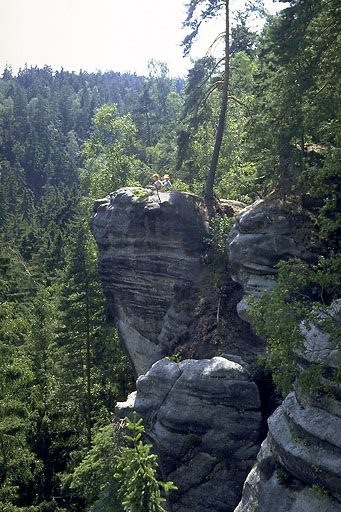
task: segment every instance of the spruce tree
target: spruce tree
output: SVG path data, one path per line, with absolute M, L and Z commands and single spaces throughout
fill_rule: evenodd
M 125 434 L 124 438 L 133 445 L 131 447 L 127 446 L 122 447 L 122 455 L 116 456 L 117 462 L 117 471 L 114 476 L 119 480 L 121 486 L 119 491 L 124 507 L 129 507 L 130 512 L 165 512 L 165 509 L 160 504 L 166 500 L 161 494 L 161 489 L 163 489 L 167 495 L 170 490 L 175 490 L 176 486 L 170 481 L 164 482 L 158 481 L 155 475 L 157 467 L 157 455 L 150 453 L 152 446 L 143 442 L 141 438 L 144 432 L 144 428 L 141 417 L 138 421 L 134 410 L 133 421 L 126 417 L 126 427 L 131 431 L 131 435 Z

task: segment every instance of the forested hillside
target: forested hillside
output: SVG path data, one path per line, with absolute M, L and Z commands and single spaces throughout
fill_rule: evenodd
M 151 61 L 148 77 L 116 73 L 75 73 L 62 70 L 24 68 L 16 76 L 7 68 L 0 79 L 0 365 L 0 509 L 6 511 L 107 511 L 105 490 L 113 472 L 111 423 L 116 401 L 123 400 L 134 387 L 131 367 L 118 342 L 118 336 L 107 309 L 97 273 L 96 246 L 87 224 L 94 201 L 123 186 L 148 186 L 154 172 L 170 174 L 174 189 L 202 195 L 210 166 L 220 108 L 224 72 L 219 58 L 206 57 L 194 62 L 186 80 L 170 77 L 165 64 Z M 297 201 L 310 209 L 320 235 L 311 282 L 325 275 L 323 299 L 328 303 L 339 294 L 341 206 L 340 135 L 340 7 L 335 0 L 296 1 L 279 15 L 268 19 L 260 35 L 247 28 L 247 14 L 237 13 L 232 28 L 229 49 L 229 100 L 214 186 L 215 196 L 249 203 L 269 193 Z

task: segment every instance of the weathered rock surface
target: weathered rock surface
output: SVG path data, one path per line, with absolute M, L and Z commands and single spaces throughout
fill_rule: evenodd
M 300 480 L 294 478 L 279 466 L 277 461 L 270 449 L 268 444 L 268 440 L 265 440 L 257 457 L 257 462 L 250 472 L 244 485 L 243 496 L 241 501 L 234 512 L 341 512 L 341 503 L 338 501 L 327 496 L 321 496 L 310 487 Z
M 309 363 L 317 364 L 322 363 L 332 369 L 337 370 L 341 365 L 341 356 L 339 348 L 327 332 L 323 332 L 319 327 L 310 322 L 308 327 L 304 324 L 301 325 L 301 330 L 305 337 L 303 358 Z M 319 318 L 323 323 L 323 319 L 332 319 L 336 322 L 341 323 L 341 298 L 333 302 L 327 310 L 319 314 Z
M 178 296 L 200 279 L 203 271 L 202 255 L 203 251 L 203 239 L 207 235 L 208 225 L 203 200 L 197 196 L 175 192 L 161 192 L 158 197 L 155 193 L 148 195 L 148 190 L 132 188 L 123 188 L 101 200 L 96 201 L 90 221 L 92 231 L 99 247 L 99 270 L 103 288 L 118 329 L 122 343 L 131 360 L 136 374 L 144 374 L 154 362 L 161 358 L 163 349 L 176 336 L 187 329 L 190 319 L 188 313 L 178 309 Z
M 164 359 L 154 364 L 147 374 L 139 377 L 137 381 L 137 391 L 129 396 L 127 402 L 117 404 L 116 417 L 121 418 L 131 414 L 134 409 L 142 416 L 150 437 L 158 448 L 164 472 L 178 487 L 172 498 L 174 512 L 226 512 L 234 510 L 239 500 L 243 483 L 259 449 L 261 420 L 260 401 L 257 387 L 244 367 L 223 357 L 215 357 L 211 359 L 195 360 L 187 360 L 177 363 Z
M 227 239 L 227 251 L 231 268 L 231 277 L 243 287 L 245 296 L 240 302 L 237 309 L 241 318 L 247 320 L 247 311 L 246 297 L 251 294 L 258 296 L 267 290 L 272 289 L 276 282 L 277 271 L 275 267 L 280 260 L 295 257 L 305 260 L 311 260 L 313 255 L 309 248 L 315 229 L 314 224 L 306 213 L 294 205 L 290 205 L 274 200 L 269 199 L 265 200 L 259 200 L 244 209 L 237 215 L 235 224 Z
M 341 391 L 334 386 L 330 393 L 308 393 L 297 386 L 270 418 L 268 436 L 245 483 L 242 499 L 239 503 L 245 478 L 256 458 L 263 430 L 258 390 L 239 355 L 251 363 L 248 368 L 258 380 L 254 355 L 263 352 L 263 346 L 250 332 L 252 327 L 239 319 L 247 318 L 246 296 L 252 294 L 259 295 L 276 284 L 276 264 L 282 259 L 296 257 L 309 261 L 313 259 L 314 223 L 300 207 L 271 199 L 259 201 L 241 211 L 229 236 L 227 246 L 230 267 L 234 283 L 227 276 L 224 291 L 212 290 L 212 275 L 203 262 L 208 225 L 203 200 L 193 195 L 168 192 L 150 195 L 143 189 L 124 188 L 96 202 L 91 219 L 91 228 L 99 247 L 99 267 L 103 288 L 120 334 L 121 341 L 131 359 L 137 377 L 137 391 L 117 406 L 117 419 L 129 415 L 135 410 L 143 417 L 148 434 L 147 439 L 159 453 L 165 477 L 175 482 L 179 490 L 173 494 L 173 512 L 310 512 L 340 512 L 341 488 Z M 299 355 L 301 364 L 323 363 L 327 365 L 325 377 L 341 365 L 339 349 L 312 324 L 306 331 L 305 349 Z M 186 347 L 186 360 L 177 363 L 162 359 L 163 355 L 172 353 L 168 348 Z M 311 492 L 314 484 L 321 493 L 329 493 L 328 499 Z M 212 357 L 226 352 L 236 354 L 228 357 Z M 236 212 L 236 205 L 230 203 L 231 215 Z M 240 318 L 235 313 L 237 301 Z M 227 304 L 230 310 L 222 314 Z
M 287 396 L 281 405 L 268 420 L 269 432 L 267 438 L 258 456 L 258 460 L 248 477 L 244 487 L 243 497 L 235 512 L 285 512 L 320 512 L 341 512 L 341 385 L 327 379 L 333 369 L 338 370 L 341 365 L 341 356 L 339 348 L 329 335 L 320 331 L 316 326 L 311 325 L 309 330 L 305 328 L 305 349 L 300 352 L 301 360 L 305 359 L 306 365 L 312 363 L 325 363 L 325 372 L 322 383 L 328 386 L 329 392 L 320 391 L 308 392 L 297 384 L 294 391 Z M 341 301 L 336 301 L 329 309 L 330 318 L 339 319 L 341 311 Z M 274 494 L 280 496 L 280 508 L 274 508 Z M 313 489 L 327 496 L 322 497 L 312 491 Z

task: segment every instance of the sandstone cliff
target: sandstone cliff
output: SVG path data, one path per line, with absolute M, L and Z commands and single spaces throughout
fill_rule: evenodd
M 202 198 L 189 194 L 163 192 L 158 196 L 142 189 L 125 188 L 95 203 L 90 223 L 99 248 L 99 269 L 105 295 L 119 331 L 121 341 L 131 360 L 137 377 L 136 390 L 125 402 L 117 405 L 117 419 L 135 410 L 143 417 L 148 435 L 158 453 L 164 476 L 175 481 L 180 489 L 172 495 L 173 512 L 229 512 L 282 512 L 340 511 L 340 392 L 335 392 L 332 399 L 307 393 L 297 388 L 268 419 L 273 409 L 272 392 L 257 362 L 257 355 L 264 353 L 264 343 L 256 337 L 247 321 L 246 298 L 250 293 L 259 294 L 276 284 L 276 264 L 280 259 L 294 256 L 307 260 L 314 259 L 315 225 L 309 214 L 297 206 L 272 199 L 257 202 L 239 212 L 227 241 L 228 265 L 226 262 L 224 283 L 214 287 L 214 268 L 207 259 L 205 242 L 208 232 L 208 222 Z M 328 340 L 307 333 L 307 349 L 301 354 L 302 364 L 308 364 L 313 353 L 321 355 L 322 347 L 330 364 L 339 364 L 337 347 L 329 350 Z M 232 217 L 241 207 L 229 202 L 226 209 Z M 319 496 L 311 490 L 314 482 L 328 497 Z M 174 352 L 182 357 L 180 362 L 163 359 Z M 244 480 L 253 462 L 253 466 L 242 491 Z M 266 422 L 267 418 L 269 432 L 266 440 Z M 263 439 L 263 444 L 256 461 L 257 452 Z
M 162 357 L 163 349 L 172 343 L 174 337 L 187 329 L 190 319 L 187 312 L 177 307 L 180 295 L 200 279 L 203 273 L 203 240 L 208 231 L 208 226 L 201 198 L 192 195 L 170 192 L 148 195 L 148 191 L 142 189 L 126 188 L 118 191 L 95 204 L 90 224 L 99 248 L 99 269 L 104 291 L 115 319 L 119 334 L 137 375 L 145 373 L 153 363 Z
M 268 434 L 257 457 L 257 461 L 245 483 L 242 498 L 234 512 L 341 512 L 341 391 L 340 386 L 328 381 L 328 376 L 341 366 L 341 355 L 338 347 L 327 335 L 312 324 L 308 330 L 303 324 L 301 328 L 305 336 L 304 348 L 298 354 L 304 368 L 315 362 L 324 365 L 323 387 L 326 391 L 308 392 L 297 384 L 294 389 L 268 419 Z M 314 223 L 308 213 L 293 205 L 268 200 L 255 203 L 241 212 L 227 240 L 227 248 L 233 278 L 243 286 L 244 296 L 237 307 L 240 317 L 248 319 L 246 298 L 249 294 L 260 295 L 263 291 L 271 289 L 276 283 L 276 265 L 280 260 L 295 257 L 308 261 L 314 258 L 313 252 L 316 239 Z M 341 322 L 341 305 L 339 301 L 330 308 L 329 315 L 337 321 Z
M 244 296 L 237 306 L 238 313 L 242 318 L 247 319 L 246 308 L 246 297 L 251 294 L 256 296 L 272 288 L 276 283 L 276 265 L 280 260 L 296 257 L 309 262 L 313 259 L 313 248 L 316 241 L 316 228 L 313 220 L 308 213 L 295 203 L 287 203 L 271 197 L 268 201 L 260 200 L 245 209 L 237 216 L 235 224 L 227 239 L 227 248 L 232 278 L 242 286 L 244 291 Z
M 208 221 L 203 199 L 195 195 L 175 192 L 165 192 L 149 194 L 146 189 L 124 188 L 95 203 L 90 221 L 90 225 L 99 248 L 99 271 L 105 296 L 117 326 L 121 341 L 132 363 L 136 376 L 143 374 L 161 357 L 180 352 L 182 357 L 199 358 L 210 357 L 225 352 L 239 353 L 246 361 L 263 351 L 262 343 L 253 335 L 247 323 L 240 320 L 235 311 L 235 304 L 241 299 L 242 289 L 229 278 L 221 289 L 213 288 L 214 275 L 205 261 L 206 250 L 205 241 L 208 235 Z M 226 201 L 225 207 L 231 216 L 240 209 L 240 204 Z
M 304 349 L 301 354 L 302 363 L 306 365 L 323 362 L 326 366 L 323 382 L 327 392 L 308 392 L 297 384 L 293 390 L 268 420 L 269 432 L 258 455 L 257 460 L 245 483 L 242 499 L 235 512 L 294 512 L 298 511 L 317 512 L 341 512 L 341 391 L 340 386 L 328 380 L 331 370 L 341 367 L 341 355 L 335 342 L 332 342 L 327 334 L 320 332 L 314 325 L 308 330 L 302 326 L 305 333 Z M 336 320 L 341 321 L 341 302 L 339 301 L 330 308 L 330 313 Z M 274 502 L 274 496 L 279 498 Z

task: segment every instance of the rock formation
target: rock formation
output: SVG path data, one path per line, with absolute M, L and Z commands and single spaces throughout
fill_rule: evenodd
M 315 231 L 314 221 L 300 206 L 270 198 L 259 201 L 239 212 L 227 242 L 229 266 L 226 270 L 225 285 L 213 290 L 212 273 L 204 256 L 208 225 L 203 200 L 195 195 L 164 191 L 158 196 L 140 188 L 124 188 L 95 203 L 90 223 L 99 248 L 99 270 L 105 295 L 119 331 L 121 341 L 131 360 L 137 376 L 137 391 L 129 396 L 127 402 L 117 404 L 117 419 L 136 411 L 144 420 L 149 442 L 153 441 L 165 477 L 174 481 L 180 489 L 172 495 L 173 512 L 274 512 L 341 512 L 340 388 L 335 387 L 328 393 L 307 393 L 298 384 L 268 420 L 268 434 L 256 459 L 257 451 L 264 436 L 264 388 L 258 390 L 253 378 L 260 382 L 255 355 L 263 352 L 264 346 L 253 334 L 247 320 L 246 298 L 250 293 L 258 295 L 276 285 L 276 264 L 282 259 L 297 257 L 310 262 L 314 257 Z M 323 362 L 326 366 L 325 380 L 340 363 L 339 349 L 313 325 L 306 332 L 306 345 L 299 355 L 302 366 Z M 180 348 L 186 359 L 178 363 L 162 358 Z M 230 203 L 226 206 L 231 216 L 243 206 Z M 247 472 L 254 465 L 242 488 Z
M 317 512 L 341 512 L 341 392 L 340 385 L 328 379 L 328 376 L 341 367 L 341 355 L 336 343 L 327 334 L 322 332 L 315 326 L 311 325 L 309 330 L 302 326 L 305 336 L 304 349 L 300 353 L 302 364 L 325 363 L 325 370 L 321 378 L 323 386 L 327 389 L 327 393 L 322 389 L 310 393 L 297 383 L 293 392 L 289 394 L 268 420 L 269 432 L 258 455 L 257 462 L 246 480 L 242 500 L 234 512 L 294 512 L 298 511 Z M 337 301 L 330 309 L 330 316 L 341 322 L 341 301 Z M 275 495 L 280 497 L 279 504 L 272 499 Z
M 200 512 L 215 511 L 228 512 L 234 509 L 239 500 L 243 483 L 259 449 L 261 425 L 260 401 L 257 387 L 244 367 L 237 363 L 221 357 L 215 357 L 211 359 L 195 360 L 185 360 L 179 363 L 171 362 L 164 359 L 154 364 L 146 375 L 140 376 L 136 383 L 137 391 L 129 396 L 127 402 L 117 404 L 116 417 L 121 418 L 132 415 L 133 409 L 142 417 L 150 437 L 157 447 L 166 477 L 178 486 L 178 490 L 172 495 L 173 512 Z
M 271 290 L 276 283 L 276 264 L 281 260 L 295 257 L 309 261 L 314 257 L 310 249 L 315 231 L 315 226 L 308 214 L 295 204 L 284 203 L 278 200 L 269 198 L 268 200 L 259 200 L 244 209 L 237 215 L 235 224 L 227 239 L 227 250 L 231 271 L 232 278 L 244 288 L 244 296 L 237 308 L 239 314 L 242 318 L 247 320 L 247 307 L 246 300 L 247 296 L 252 294 L 258 296 L 266 290 Z
M 269 447 L 267 438 L 263 443 L 260 451 L 257 457 L 257 462 L 249 474 L 244 486 L 242 500 L 236 508 L 234 512 L 341 512 L 341 503 L 326 494 L 324 497 L 322 488 L 320 493 L 311 486 L 308 486 L 300 480 L 295 478 L 278 465 L 276 458 L 273 454 Z
M 208 236 L 208 222 L 203 199 L 192 194 L 169 192 L 151 193 L 143 188 L 124 188 L 96 202 L 90 220 L 90 225 L 99 249 L 99 271 L 105 296 L 119 332 L 121 342 L 131 361 L 136 376 L 144 374 L 154 362 L 165 356 L 180 352 L 183 358 L 201 359 L 224 353 L 238 353 L 248 362 L 264 352 L 264 344 L 258 340 L 246 323 L 240 320 L 235 310 L 235 305 L 241 298 L 241 287 L 227 278 L 223 289 L 214 288 L 214 272 L 205 259 L 207 249 L 205 242 Z M 243 204 L 235 201 L 225 201 L 223 207 L 229 216 L 242 209 Z
M 89 222 L 99 248 L 99 271 L 104 291 L 119 332 L 121 340 L 137 375 L 145 373 L 153 363 L 162 357 L 163 349 L 172 343 L 173 339 L 187 329 L 191 318 L 186 311 L 178 308 L 179 297 L 201 278 L 203 271 L 202 259 L 204 238 L 209 231 L 202 198 L 189 194 L 182 194 L 175 192 L 166 192 L 149 194 L 146 189 L 124 188 L 96 202 Z

